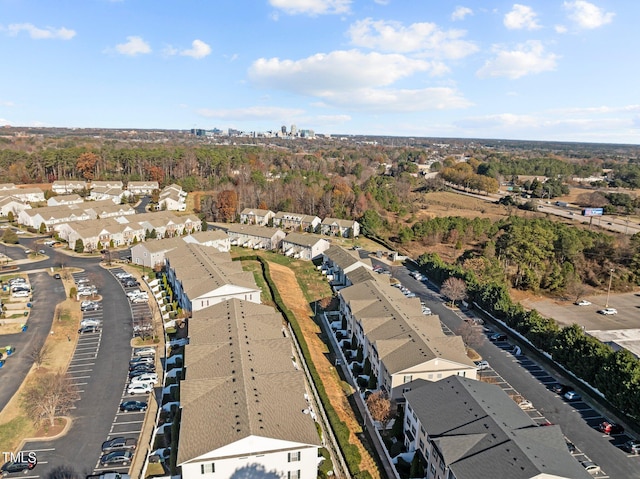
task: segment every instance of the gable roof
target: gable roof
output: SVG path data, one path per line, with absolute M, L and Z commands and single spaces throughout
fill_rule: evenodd
M 282 335 L 282 317 L 271 307 L 234 299 L 195 312 L 189 323 L 190 342 L 185 348 L 185 364 L 188 378 L 181 383 L 181 402 L 182 410 L 177 463 L 182 464 L 250 436 L 257 436 L 319 446 L 319 439 L 313 420 L 302 412 L 308 405 L 304 396 L 306 391 L 303 374 L 292 362 L 292 345 L 290 339 Z
M 499 386 L 459 376 L 451 376 L 436 382 L 418 380 L 411 383 L 411 390 L 405 393 L 406 399 L 430 438 L 438 448 L 457 479 L 468 479 L 482 477 L 508 477 L 512 479 L 529 479 L 541 474 L 566 478 L 586 478 L 591 477 L 568 452 L 564 438 L 558 426 L 539 427 Z

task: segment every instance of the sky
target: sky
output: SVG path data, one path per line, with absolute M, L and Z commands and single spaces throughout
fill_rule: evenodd
M 280 130 L 281 126 L 313 130 L 318 134 L 352 134 L 450 138 L 480 138 L 640 144 L 640 41 L 638 0 L 534 0 L 522 2 L 487 0 L 0 0 L 0 125 L 93 128 L 162 129 L 234 129 L 259 132 Z

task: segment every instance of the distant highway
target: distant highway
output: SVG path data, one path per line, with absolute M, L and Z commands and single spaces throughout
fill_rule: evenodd
M 630 220 L 622 220 L 616 216 L 612 215 L 606 215 L 590 217 L 586 217 L 582 215 L 582 209 L 574 206 L 561 207 L 551 203 L 542 202 L 542 200 L 533 200 L 538 202 L 537 211 L 562 217 L 572 221 L 588 224 L 591 222 L 593 228 L 597 227 L 624 234 L 633 235 L 640 232 L 640 224 Z M 492 196 L 468 192 L 458 189 L 452 188 L 453 192 L 494 203 L 507 194 L 502 192 Z M 516 199 L 522 204 L 531 200 L 515 196 Z

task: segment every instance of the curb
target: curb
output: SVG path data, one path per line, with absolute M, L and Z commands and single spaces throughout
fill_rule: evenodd
M 28 442 L 42 442 L 59 439 L 67 434 L 73 423 L 72 417 L 67 416 L 60 416 L 55 419 L 62 418 L 66 420 L 65 426 L 62 431 L 54 436 L 41 437 L 27 438 L 22 439 L 18 448 L 18 451 L 22 450 L 24 445 Z

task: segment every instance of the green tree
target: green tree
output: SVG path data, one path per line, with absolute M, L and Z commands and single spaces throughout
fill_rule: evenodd
M 19 240 L 18 236 L 15 231 L 11 228 L 6 228 L 3 233 L 2 237 L 2 241 L 7 244 L 18 244 Z
M 14 211 L 9 211 L 7 215 L 7 218 L 9 222 L 13 223 L 15 220 L 15 216 L 13 212 Z
M 77 253 L 83 253 L 84 251 L 84 244 L 82 239 L 78 238 L 75 243 L 74 250 Z

